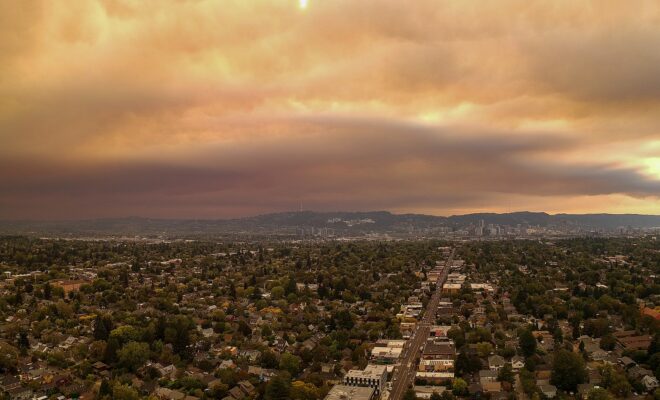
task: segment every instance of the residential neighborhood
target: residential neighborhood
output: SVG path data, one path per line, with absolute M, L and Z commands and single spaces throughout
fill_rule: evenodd
M 554 241 L 413 241 L 241 242 L 223 243 L 198 240 L 72 240 L 7 237 L 0 239 L 2 267 L 0 389 L 6 399 L 340 399 L 344 400 L 470 398 L 511 399 L 546 399 L 655 398 L 660 368 L 659 320 L 660 290 L 656 276 L 660 267 L 660 246 L 656 238 L 566 239 Z

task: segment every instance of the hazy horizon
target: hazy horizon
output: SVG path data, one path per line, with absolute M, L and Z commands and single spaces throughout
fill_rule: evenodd
M 0 218 L 1 222 L 72 222 L 96 220 L 148 219 L 155 220 L 189 221 L 190 220 L 208 221 L 223 220 L 234 220 L 249 219 L 273 215 L 284 214 L 310 213 L 315 214 L 358 214 L 381 213 L 389 213 L 396 216 L 415 215 L 429 217 L 448 218 L 484 214 L 504 215 L 513 214 L 546 214 L 550 216 L 572 215 L 585 216 L 600 216 L 598 215 L 624 216 L 660 217 L 660 214 L 624 213 L 607 213 L 603 212 L 583 213 L 550 213 L 543 211 L 530 211 L 522 210 L 497 213 L 486 211 L 476 211 L 471 213 L 459 214 L 446 214 L 406 213 L 398 213 L 385 210 L 329 210 L 325 211 L 313 210 L 285 210 L 265 213 L 246 215 L 242 215 L 224 218 L 220 217 L 213 217 L 201 218 L 181 216 L 182 217 L 152 217 L 137 215 L 111 216 L 101 216 L 90 218 L 70 218 L 56 219 L 50 218 L 36 219 L 32 218 L 16 219 Z
M 0 220 L 71 220 L 133 216 L 175 219 L 228 219 L 304 208 L 318 210 L 377 210 L 445 216 L 481 212 L 509 212 L 532 209 L 552 213 L 660 214 L 660 3 L 653 1 L 537 1 L 505 0 L 489 3 L 473 1 L 295 0 L 148 2 L 125 0 L 73 0 L 62 3 L 26 0 L 0 8 Z

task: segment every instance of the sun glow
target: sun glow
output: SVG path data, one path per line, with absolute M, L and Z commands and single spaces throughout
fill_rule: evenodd
M 308 0 L 299 0 L 299 5 L 300 9 L 306 9 L 308 5 Z
M 646 172 L 650 175 L 655 179 L 660 179 L 660 157 L 655 157 L 657 158 L 649 158 L 645 160 L 644 159 L 645 168 Z

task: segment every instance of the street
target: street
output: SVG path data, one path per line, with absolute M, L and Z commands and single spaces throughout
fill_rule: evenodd
M 409 344 L 404 357 L 400 362 L 400 364 L 395 370 L 393 374 L 393 381 L 389 399 L 394 400 L 398 400 L 402 398 L 409 385 L 413 383 L 417 367 L 417 360 L 421 354 L 420 348 L 425 344 L 426 340 L 429 336 L 430 328 L 434 323 L 438 306 L 441 296 L 442 285 L 446 281 L 449 270 L 449 266 L 453 260 L 454 250 L 448 258 L 442 273 L 437 281 L 435 290 L 431 298 L 428 303 L 422 318 L 408 342 Z

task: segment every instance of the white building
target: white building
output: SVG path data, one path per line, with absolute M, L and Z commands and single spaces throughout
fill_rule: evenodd
M 375 389 L 377 396 L 384 390 L 387 379 L 387 367 L 383 365 L 378 365 L 370 364 L 363 370 L 350 370 L 344 377 L 343 381 L 344 385 L 350 386 L 371 387 Z

